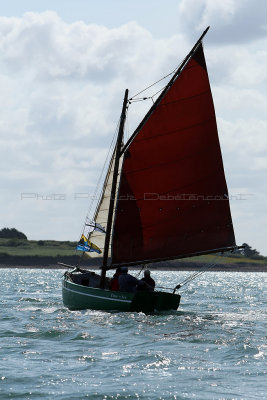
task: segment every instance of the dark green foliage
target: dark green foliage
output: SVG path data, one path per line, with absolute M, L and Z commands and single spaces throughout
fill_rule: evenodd
M 256 249 L 251 249 L 253 248 L 246 243 L 244 243 L 242 244 L 243 248 L 237 249 L 234 250 L 234 252 L 228 251 L 224 253 L 221 255 L 222 257 L 235 258 L 247 258 L 257 260 L 263 260 L 267 257 L 262 256 Z
M 244 257 L 249 258 L 254 258 L 255 260 L 255 257 L 261 257 L 259 252 L 255 249 L 251 249 L 253 248 L 246 243 L 243 243 L 243 249 L 241 249 L 241 253 Z
M 27 238 L 25 234 L 19 231 L 14 228 L 2 228 L 4 229 L 0 230 L 0 238 L 20 239 L 26 239 L 27 241 Z
M 39 240 L 37 243 L 37 245 L 42 246 L 46 245 L 44 244 L 46 243 L 42 240 Z

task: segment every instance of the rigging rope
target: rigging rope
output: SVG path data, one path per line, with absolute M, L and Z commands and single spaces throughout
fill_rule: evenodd
M 137 278 L 141 273 L 144 269 L 145 267 L 146 269 L 147 264 L 143 264 L 141 268 L 137 274 L 136 277 Z
M 157 81 L 150 85 L 133 96 L 128 100 L 131 101 L 137 96 L 154 86 L 158 83 L 172 75 L 176 72 L 179 67 L 180 67 L 181 63 L 174 69 L 174 70 Z M 145 97 L 144 99 L 146 99 Z
M 100 194 L 98 195 L 99 188 L 101 185 L 103 179 L 103 175 L 106 169 L 107 162 L 109 161 L 111 157 L 110 155 L 112 152 L 114 148 L 114 143 L 116 138 L 119 125 L 119 121 L 117 125 L 117 126 L 110 145 L 106 158 L 99 177 L 97 183 L 93 197 L 91 201 L 87 215 L 88 216 L 90 215 L 93 205 L 95 198 L 98 197 L 98 200 L 97 207 L 103 193 L 104 188 L 102 186 Z
M 90 218 L 91 214 L 92 208 L 97 197 L 98 199 L 96 208 L 96 210 L 103 193 L 104 188 L 102 186 L 102 188 L 99 194 L 99 189 L 103 180 L 103 175 L 106 169 L 106 167 L 107 163 L 111 156 L 110 155 L 112 152 L 114 148 L 114 143 L 116 138 L 119 125 L 119 121 L 118 121 L 113 137 L 106 156 L 104 164 L 102 168 L 93 194 L 91 200 L 86 216 L 80 236 L 80 238 L 82 234 L 84 234 L 86 223 L 87 218 Z
M 127 142 L 130 136 L 129 131 L 129 123 L 128 112 L 127 113 L 126 111 L 125 125 L 124 136 L 124 143 Z M 128 111 L 129 108 L 129 104 L 127 107 L 127 110 Z
M 167 78 L 172 75 L 174 75 L 176 71 L 177 71 L 181 64 L 179 64 L 177 68 L 167 75 L 157 81 L 133 96 L 128 100 L 129 104 L 137 102 L 139 102 L 147 100 L 152 100 L 152 101 L 154 105 L 154 97 L 158 95 L 160 93 L 165 89 L 166 85 L 164 86 L 160 89 L 156 91 L 153 95 L 144 97 L 135 97 L 137 96 L 154 86 L 163 80 Z
M 215 267 L 217 264 L 218 266 L 218 261 L 223 252 L 219 254 L 218 254 L 214 261 L 209 264 L 206 265 L 206 264 L 201 267 L 198 271 L 196 271 L 192 274 L 186 278 L 181 282 L 173 289 L 173 293 L 175 293 L 176 290 L 187 284 L 201 275 L 208 269 Z M 235 251 L 233 250 L 230 252 L 232 253 Z

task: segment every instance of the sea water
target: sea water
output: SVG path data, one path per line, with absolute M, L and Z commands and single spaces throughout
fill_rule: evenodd
M 208 272 L 179 291 L 182 296 L 179 310 L 158 314 L 101 312 L 88 310 L 82 311 L 70 311 L 63 307 L 61 296 L 62 270 L 0 269 L 1 287 L 0 364 L 0 399 L 139 399 L 245 399 L 267 399 L 266 280 L 266 273 Z M 159 271 L 151 273 L 157 285 L 172 288 L 191 273 Z

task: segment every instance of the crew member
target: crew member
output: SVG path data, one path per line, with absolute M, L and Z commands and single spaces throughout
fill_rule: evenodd
M 121 269 L 119 266 L 116 270 L 115 274 L 114 274 L 112 279 L 111 280 L 110 284 L 109 289 L 113 291 L 118 291 L 119 289 L 119 287 L 118 278 L 121 273 Z
M 150 273 L 150 272 L 147 268 L 144 272 L 144 276 L 141 280 L 147 284 L 148 285 L 148 289 L 152 291 L 154 291 L 155 286 L 155 282 L 153 278 L 151 278 Z
M 121 267 L 121 273 L 118 278 L 119 290 L 125 292 L 135 292 L 137 289 L 138 285 L 139 285 L 144 283 L 142 282 L 133 276 L 129 274 L 128 273 L 128 268 L 126 267 Z

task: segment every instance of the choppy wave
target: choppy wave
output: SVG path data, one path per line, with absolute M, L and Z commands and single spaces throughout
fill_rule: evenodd
M 121 313 L 93 311 L 69 311 L 63 307 L 61 299 L 61 271 L 5 269 L 0 271 L 1 279 L 0 372 L 0 399 L 136 399 L 245 399 L 267 399 L 266 380 L 266 357 L 267 353 L 266 334 L 266 277 L 265 273 L 208 272 L 198 280 L 192 282 L 181 291 L 182 297 L 179 311 L 146 315 L 142 313 Z M 152 274 L 160 286 L 173 287 L 186 276 L 186 272 L 159 271 Z

